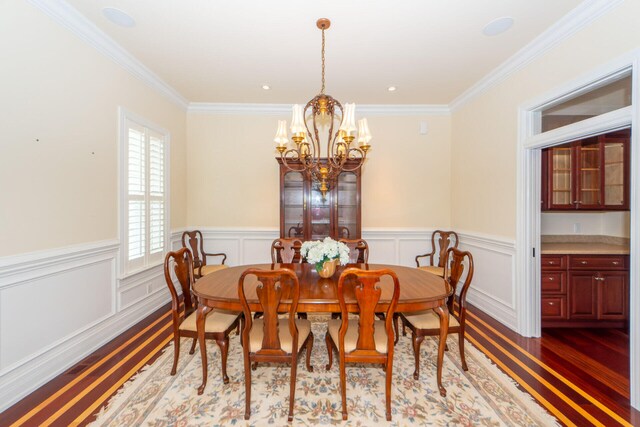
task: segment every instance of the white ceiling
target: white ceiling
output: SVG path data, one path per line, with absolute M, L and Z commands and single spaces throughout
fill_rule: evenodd
M 314 23 L 324 16 L 332 21 L 331 27 L 326 33 L 326 92 L 341 101 L 365 104 L 448 104 L 582 2 L 578 0 L 327 0 L 320 1 L 296 0 L 66 0 L 70 4 L 191 102 L 240 103 L 304 103 L 320 91 L 320 56 L 321 34 Z M 509 15 L 516 20 L 512 29 L 498 36 L 488 37 L 482 34 L 483 27 L 493 19 Z M 102 16 L 103 7 L 119 8 L 130 15 L 137 24 L 131 28 L 119 27 Z M 397 86 L 397 92 L 387 92 L 387 86 Z M 260 87 L 267 83 L 273 88 L 267 92 Z

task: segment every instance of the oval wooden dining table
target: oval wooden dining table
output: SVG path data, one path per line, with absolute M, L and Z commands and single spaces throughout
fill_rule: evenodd
M 197 322 L 198 338 L 202 360 L 203 374 L 203 383 L 198 389 L 199 394 L 203 393 L 207 380 L 207 361 L 204 331 L 204 321 L 207 313 L 215 308 L 224 310 L 243 311 L 238 294 L 238 281 L 243 272 L 250 268 L 270 270 L 285 268 L 292 270 L 298 278 L 300 290 L 297 312 L 312 313 L 341 313 L 337 291 L 338 280 L 344 268 L 353 267 L 370 270 L 389 268 L 395 272 L 400 282 L 400 295 L 395 312 L 405 313 L 433 309 L 440 316 L 440 335 L 437 364 L 437 383 L 441 395 L 445 397 L 446 393 L 441 380 L 443 360 L 449 321 L 449 314 L 446 302 L 451 293 L 449 285 L 440 277 L 416 268 L 392 265 L 374 264 L 350 264 L 338 267 L 332 278 L 324 279 L 319 276 L 313 264 L 303 263 L 299 264 L 259 264 L 238 266 L 216 271 L 197 280 L 193 286 L 193 292 L 198 299 Z M 256 292 L 257 281 L 254 275 L 245 279 L 245 290 L 247 301 L 252 311 L 262 311 Z M 376 312 L 386 312 L 392 296 L 393 286 L 390 277 L 386 276 L 381 281 L 380 287 L 382 291 Z M 348 312 L 358 313 L 358 307 L 353 290 L 354 280 L 346 280 L 343 289 Z M 278 309 L 282 312 L 288 312 L 290 299 L 284 298 Z M 387 287 L 386 280 L 390 281 Z

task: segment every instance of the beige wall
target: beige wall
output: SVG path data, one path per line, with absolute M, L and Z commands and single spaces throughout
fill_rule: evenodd
M 222 115 L 189 113 L 187 134 L 188 148 L 188 224 L 200 227 L 262 227 L 277 228 L 279 224 L 279 176 L 273 139 L 278 119 L 290 119 L 286 117 L 255 115 Z M 450 181 L 449 177 L 450 159 L 450 118 L 446 116 L 417 117 L 377 116 L 368 118 L 373 137 L 371 150 L 363 170 L 362 207 L 363 228 L 394 227 L 448 227 L 450 219 Z M 419 123 L 426 120 L 430 129 L 427 135 L 419 135 Z
M 26 2 L 4 2 L 0 16 L 0 48 L 3 58 L 0 74 L 0 192 L 0 256 L 101 240 L 118 238 L 118 135 L 118 105 L 144 117 L 169 130 L 171 134 L 171 227 L 180 227 L 186 224 L 185 168 L 185 113 L 138 79 Z
M 453 113 L 452 124 L 452 226 L 457 229 L 515 239 L 516 229 L 516 163 L 518 107 L 561 85 L 571 81 L 613 59 L 640 46 L 640 34 L 637 30 L 637 19 L 640 14 L 640 1 L 626 1 L 615 9 L 561 43 L 499 84 L 491 88 Z

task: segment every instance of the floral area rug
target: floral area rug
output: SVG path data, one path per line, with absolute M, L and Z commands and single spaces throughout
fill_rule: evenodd
M 386 426 L 426 425 L 433 426 L 470 425 L 477 426 L 555 426 L 559 424 L 530 395 L 518 389 L 513 380 L 500 371 L 489 359 L 467 342 L 465 350 L 469 372 L 461 369 L 456 334 L 448 339 L 449 351 L 444 353 L 443 383 L 447 390 L 447 397 L 440 397 L 436 382 L 437 338 L 426 338 L 421 347 L 420 380 L 413 380 L 414 363 L 410 335 L 402 336 L 395 348 L 392 391 L 392 422 L 385 420 L 384 370 L 375 365 L 346 365 L 347 382 L 348 420 L 342 422 L 338 359 L 336 353 L 331 371 L 324 369 L 328 359 L 324 339 L 327 317 L 309 316 L 313 323 L 314 343 L 312 354 L 313 373 L 308 372 L 304 365 L 304 352 L 299 358 L 293 425 Z M 290 376 L 290 367 L 286 365 L 260 365 L 252 374 L 251 418 L 246 422 L 243 417 L 245 404 L 243 355 L 238 336 L 232 335 L 228 360 L 229 385 L 223 384 L 220 372 L 220 352 L 215 342 L 207 340 L 208 357 L 210 365 L 208 383 L 202 397 L 196 394 L 201 381 L 201 361 L 198 350 L 194 355 L 187 354 L 192 340 L 184 339 L 181 344 L 181 353 L 176 376 L 169 376 L 174 350 L 170 345 L 161 357 L 125 384 L 100 413 L 92 426 L 242 426 L 287 425 Z

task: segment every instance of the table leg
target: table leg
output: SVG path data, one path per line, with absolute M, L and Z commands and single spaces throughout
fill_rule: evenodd
M 447 305 L 445 304 L 434 309 L 434 311 L 440 316 L 440 337 L 438 349 L 437 368 L 437 383 L 441 396 L 446 397 L 446 390 L 442 384 L 442 369 L 444 354 L 448 332 L 449 320 L 449 311 Z
M 212 309 L 203 304 L 199 304 L 196 314 L 196 325 L 201 356 L 202 362 L 202 368 L 203 374 L 202 383 L 198 389 L 198 395 L 202 395 L 206 385 L 208 373 L 207 370 L 207 357 L 206 353 L 205 332 L 205 321 L 207 313 L 211 311 Z

